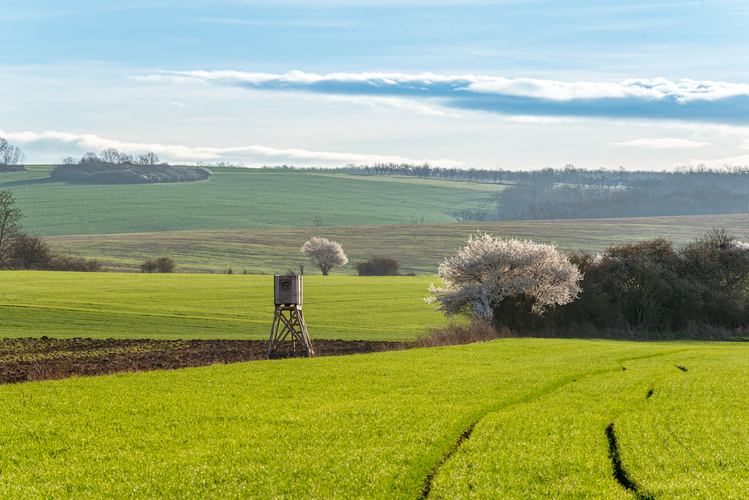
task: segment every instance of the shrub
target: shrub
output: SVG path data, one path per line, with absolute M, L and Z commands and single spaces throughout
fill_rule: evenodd
M 52 255 L 47 244 L 41 237 L 33 236 L 23 233 L 19 233 L 12 238 L 8 254 L 11 267 L 18 269 L 30 269 L 43 270 L 47 268 L 52 257 Z
M 147 273 L 151 273 L 156 271 L 156 265 L 155 260 L 149 259 L 141 263 L 139 267 L 142 272 Z
M 737 241 L 735 236 L 722 229 L 715 229 L 698 237 L 691 243 L 677 250 L 671 242 L 661 238 L 630 244 L 611 245 L 600 257 L 582 252 L 572 255 L 569 259 L 583 271 L 583 291 L 577 301 L 557 309 L 546 320 L 558 324 L 590 323 L 600 328 L 632 329 L 656 332 L 709 330 L 713 327 L 732 328 L 749 325 L 749 246 Z
M 506 328 L 495 329 L 493 326 L 485 322 L 477 321 L 473 321 L 466 325 L 462 324 L 451 324 L 443 328 L 431 329 L 425 334 L 416 339 L 414 342 L 410 343 L 409 347 L 433 347 L 468 344 L 478 342 L 484 342 L 500 338 L 506 338 L 511 336 L 511 332 Z
M 103 270 L 103 268 L 100 262 L 94 259 L 88 259 L 81 257 L 76 257 L 66 254 L 54 254 L 51 259 L 48 266 L 48 270 L 59 271 L 92 272 L 99 272 Z
M 150 259 L 143 262 L 140 266 L 141 271 L 145 273 L 151 273 L 155 272 L 164 273 L 172 273 L 176 266 L 174 260 L 168 257 L 160 257 L 154 260 Z
M 58 254 L 51 252 L 43 238 L 20 233 L 13 238 L 9 247 L 9 257 L 6 264 L 12 269 L 23 270 L 77 271 L 82 272 L 95 272 L 102 271 L 102 266 L 97 260 L 71 256 L 66 254 Z
M 393 259 L 378 256 L 374 256 L 368 261 L 360 262 L 355 265 L 355 268 L 359 276 L 395 276 L 399 275 L 399 263 Z

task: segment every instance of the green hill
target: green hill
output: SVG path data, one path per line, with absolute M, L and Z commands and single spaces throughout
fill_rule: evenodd
M 745 215 L 719 215 L 615 219 L 493 222 L 477 223 L 416 224 L 368 226 L 188 231 L 110 235 L 66 236 L 47 238 L 53 249 L 101 260 L 107 267 L 114 270 L 135 271 L 145 259 L 166 255 L 174 258 L 181 272 L 223 272 L 230 266 L 234 272 L 263 273 L 284 273 L 289 269 L 297 271 L 299 264 L 305 264 L 306 273 L 320 273 L 312 267 L 298 249 L 311 236 L 322 236 L 340 242 L 352 263 L 378 255 L 396 259 L 401 265 L 401 272 L 415 272 L 421 274 L 436 274 L 438 264 L 464 244 L 469 235 L 480 229 L 498 236 L 556 243 L 562 251 L 585 250 L 599 252 L 612 243 L 631 242 L 662 236 L 681 244 L 714 227 L 725 227 L 739 235 L 749 233 L 749 218 Z M 354 266 L 350 264 L 334 270 L 333 274 L 355 274 Z
M 165 184 L 113 185 L 56 182 L 49 178 L 50 166 L 30 166 L 28 172 L 0 173 L 0 189 L 11 190 L 25 216 L 22 222 L 26 230 L 40 236 L 128 233 L 220 229 L 306 227 L 318 225 L 335 226 L 398 224 L 414 222 L 448 222 L 456 220 L 450 214 L 463 210 L 475 210 L 484 205 L 503 186 L 443 180 L 423 180 L 416 178 L 381 177 L 284 170 L 225 168 L 217 169 L 208 181 Z

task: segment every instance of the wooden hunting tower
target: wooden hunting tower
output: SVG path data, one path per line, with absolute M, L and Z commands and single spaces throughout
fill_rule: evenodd
M 292 351 L 298 351 L 304 350 L 309 358 L 314 356 L 314 350 L 308 334 L 302 311 L 303 293 L 303 276 L 295 275 L 284 276 L 274 275 L 274 298 L 275 310 L 273 323 L 266 356 L 270 358 L 278 349 L 281 342 L 291 335 Z

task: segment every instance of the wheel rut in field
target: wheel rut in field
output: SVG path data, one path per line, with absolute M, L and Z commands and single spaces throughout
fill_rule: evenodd
M 470 423 L 461 433 L 456 440 L 451 443 L 432 467 L 424 476 L 417 494 L 416 498 L 420 500 L 425 500 L 430 496 L 433 480 L 444 464 L 448 462 L 466 441 L 470 438 L 475 427 L 483 418 L 492 413 L 516 406 L 526 404 L 541 398 L 567 385 L 577 382 L 582 378 L 589 376 L 594 376 L 619 370 L 619 368 L 597 370 L 589 373 L 577 374 L 569 376 L 554 382 L 521 400 L 491 407 L 487 409 L 477 418 Z
M 523 400 L 493 407 L 488 409 L 480 416 L 468 425 L 459 436 L 444 452 L 424 477 L 421 487 L 416 496 L 419 500 L 426 500 L 431 492 L 433 480 L 444 464 L 448 462 L 465 442 L 470 438 L 475 427 L 486 415 L 511 407 L 529 403 L 565 386 L 576 382 L 584 377 L 595 376 L 620 370 L 627 371 L 626 365 L 619 368 L 597 370 L 592 372 L 570 376 L 549 385 Z M 639 491 L 637 485 L 630 480 L 621 462 L 618 445 L 614 431 L 614 425 L 612 422 L 606 429 L 606 434 L 609 444 L 609 456 L 612 462 L 616 481 L 626 489 L 634 494 L 638 500 L 655 500 L 651 495 Z M 687 351 L 691 349 L 681 349 L 681 350 L 658 354 L 620 359 L 619 362 L 653 358 L 665 356 Z M 644 399 L 648 400 L 654 393 L 655 389 L 651 388 Z M 676 365 L 678 369 L 686 372 L 687 368 Z
M 629 476 L 621 461 L 618 442 L 614 428 L 613 422 L 607 426 L 605 433 L 609 443 L 609 457 L 612 463 L 615 478 L 618 483 L 627 490 L 632 492 L 637 499 L 646 500 L 655 500 L 652 495 L 641 492 L 638 486 Z M 644 399 L 649 400 L 653 395 L 656 388 L 651 388 Z M 685 373 L 689 370 L 685 367 L 677 365 L 674 366 Z
M 609 444 L 609 456 L 611 460 L 616 481 L 625 489 L 633 493 L 638 500 L 656 500 L 651 495 L 641 492 L 638 486 L 631 478 L 622 464 L 619 449 L 619 447 L 614 428 L 613 422 L 606 427 L 606 434 Z
M 440 461 L 426 476 L 422 488 L 418 497 L 421 500 L 426 500 L 430 493 L 433 479 L 443 464 L 447 462 L 455 453 L 465 441 L 469 439 L 475 426 L 481 419 L 478 419 L 471 424 L 463 431 L 459 437 L 445 452 Z

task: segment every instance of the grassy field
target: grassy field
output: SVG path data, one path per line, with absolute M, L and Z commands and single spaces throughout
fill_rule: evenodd
M 64 236 L 49 238 L 50 246 L 55 250 L 98 259 L 112 270 L 134 271 L 146 259 L 164 255 L 172 257 L 183 272 L 222 272 L 229 266 L 235 272 L 266 273 L 284 273 L 308 261 L 298 250 L 310 236 L 319 235 L 340 242 L 352 263 L 378 255 L 394 258 L 401 264 L 401 271 L 435 275 L 439 264 L 464 244 L 469 235 L 479 229 L 490 232 L 496 236 L 534 239 L 539 242 L 555 242 L 562 251 L 580 250 L 601 251 L 611 243 L 632 242 L 661 235 L 681 244 L 688 242 L 700 233 L 715 227 L 725 227 L 740 235 L 749 234 L 749 215 L 716 215 L 712 216 L 692 216 L 615 219 L 528 221 L 336 227 L 197 231 L 85 236 Z M 332 271 L 336 274 L 355 274 L 353 264 Z M 320 273 L 307 264 L 306 272 Z
M 742 498 L 746 492 L 746 465 L 749 460 L 749 428 L 746 424 L 748 346 L 739 344 L 647 343 L 522 339 L 511 339 L 458 347 L 425 349 L 344 357 L 244 363 L 202 368 L 0 386 L 0 497 L 5 498 L 517 498 L 647 498 L 651 491 L 658 498 Z M 607 429 L 613 422 L 623 472 L 636 482 L 629 490 L 616 480 Z
M 0 173 L 0 190 L 11 190 L 25 216 L 22 222 L 26 230 L 40 236 L 123 233 L 215 229 L 302 227 L 317 225 L 340 226 L 408 223 L 417 218 L 426 222 L 449 222 L 455 220 L 450 214 L 463 209 L 475 210 L 503 186 L 442 180 L 436 181 L 387 177 L 374 180 L 374 176 L 340 175 L 312 172 L 254 169 L 218 169 L 210 180 L 204 182 L 136 185 L 99 185 L 55 182 L 49 179 L 50 166 L 31 166 L 28 172 Z
M 749 399 L 747 395 L 747 356 L 743 349 L 734 349 L 721 354 L 713 353 L 708 356 L 696 356 L 688 362 L 679 364 L 686 371 L 668 379 L 654 388 L 652 396 L 633 409 L 622 414 L 615 423 L 621 430 L 622 461 L 629 464 L 632 478 L 652 498 L 742 498 L 749 490 L 749 476 L 747 470 L 749 415 Z
M 0 337 L 117 338 L 190 339 L 268 339 L 273 318 L 273 277 L 253 275 L 79 273 L 22 271 L 2 273 L 3 285 L 0 294 Z M 304 313 L 311 338 L 400 341 L 413 339 L 430 327 L 445 325 L 445 318 L 421 300 L 428 294 L 429 277 L 390 277 L 310 276 L 305 279 Z

